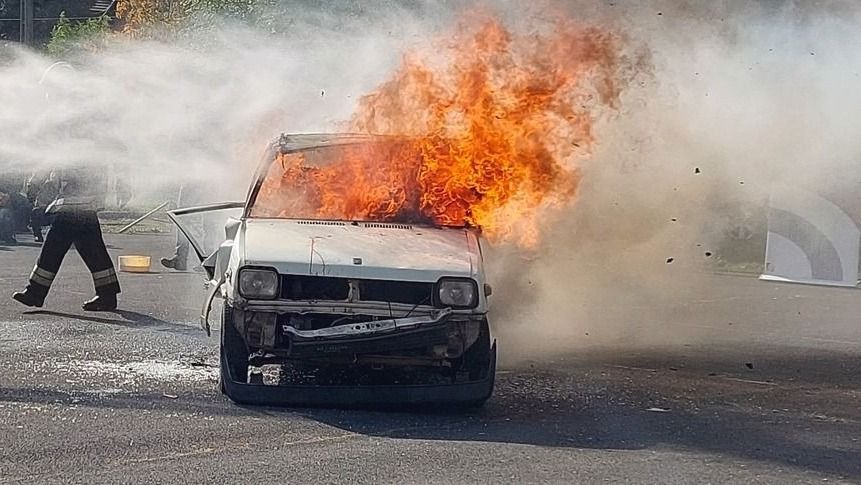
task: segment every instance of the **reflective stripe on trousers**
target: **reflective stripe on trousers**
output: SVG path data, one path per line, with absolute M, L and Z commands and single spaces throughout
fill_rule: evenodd
M 116 272 L 113 268 L 111 268 L 101 271 L 93 272 L 92 274 L 94 285 L 97 290 L 100 288 L 116 284 L 118 283 L 118 280 Z
M 30 276 L 30 281 L 46 288 L 50 288 L 56 276 L 56 273 L 40 268 L 37 264 L 34 268 Z

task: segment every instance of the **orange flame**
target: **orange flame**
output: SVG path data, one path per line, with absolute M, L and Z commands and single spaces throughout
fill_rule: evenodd
M 395 221 L 422 221 L 442 225 L 468 225 L 481 228 L 484 235 L 493 241 L 509 240 L 530 247 L 539 240 L 536 216 L 541 208 L 569 203 L 575 195 L 579 180 L 577 161 L 588 156 L 594 141 L 593 126 L 598 109 L 617 106 L 622 86 L 620 40 L 608 32 L 563 21 L 548 33 L 514 35 L 493 18 L 472 16 L 449 41 L 429 55 L 409 54 L 391 79 L 362 98 L 350 124 L 351 131 L 399 136 L 392 140 L 337 148 L 336 162 L 312 169 L 303 153 L 279 155 L 260 192 L 257 215 Z

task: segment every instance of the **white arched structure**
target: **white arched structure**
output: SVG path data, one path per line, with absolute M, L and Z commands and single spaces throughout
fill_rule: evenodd
M 771 197 L 768 218 L 768 229 L 764 271 L 760 278 L 766 280 L 836 286 L 855 287 L 858 281 L 859 247 L 861 232 L 853 220 L 838 206 L 820 195 L 794 187 L 780 187 Z

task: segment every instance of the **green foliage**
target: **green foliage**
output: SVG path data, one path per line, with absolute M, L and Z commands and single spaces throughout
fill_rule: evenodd
M 190 0 L 184 20 L 178 27 L 178 34 L 188 37 L 191 33 L 211 32 L 228 24 L 237 24 L 260 28 L 265 22 L 264 13 L 272 4 L 274 0 Z
M 206 33 L 214 31 L 228 24 L 238 24 L 261 28 L 271 32 L 270 26 L 281 13 L 276 7 L 281 5 L 281 0 L 117 0 L 117 14 L 123 25 L 123 31 L 132 37 L 143 38 L 169 39 L 179 37 L 187 38 L 194 37 L 206 39 Z
M 58 23 L 53 27 L 47 47 L 49 54 L 58 57 L 63 57 L 74 51 L 81 50 L 96 51 L 105 44 L 107 34 L 111 31 L 108 18 L 104 16 L 95 18 L 91 18 L 84 21 L 73 22 L 66 17 L 65 13 L 61 12 Z
M 191 0 L 187 4 L 187 9 L 184 13 L 183 21 L 178 30 L 180 34 L 211 30 L 220 26 L 225 19 L 229 19 L 235 22 L 250 22 L 257 0 Z
M 195 7 L 202 12 L 245 20 L 252 16 L 255 7 L 259 2 L 256 0 L 198 0 Z

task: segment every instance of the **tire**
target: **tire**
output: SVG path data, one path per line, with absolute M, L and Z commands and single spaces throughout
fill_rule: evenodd
M 488 320 L 483 320 L 477 340 L 467 349 L 462 358 L 462 371 L 466 371 L 470 382 L 490 379 L 489 393 L 485 396 L 458 404 L 458 409 L 467 412 L 474 411 L 482 408 L 487 400 L 491 397 L 495 381 L 495 360 L 496 356 L 495 347 L 491 338 Z
M 222 325 L 220 349 L 221 371 L 221 390 L 233 400 L 238 400 L 239 396 L 231 396 L 224 383 L 225 378 L 240 383 L 247 383 L 248 379 L 248 361 L 249 353 L 244 340 L 235 327 L 233 321 L 233 309 L 229 306 L 225 304 L 222 316 Z
M 465 352 L 463 356 L 463 363 L 464 369 L 468 372 L 470 381 L 476 381 L 486 378 L 490 367 L 491 351 L 491 341 L 489 324 L 486 319 L 481 322 L 479 335 L 476 341 Z

